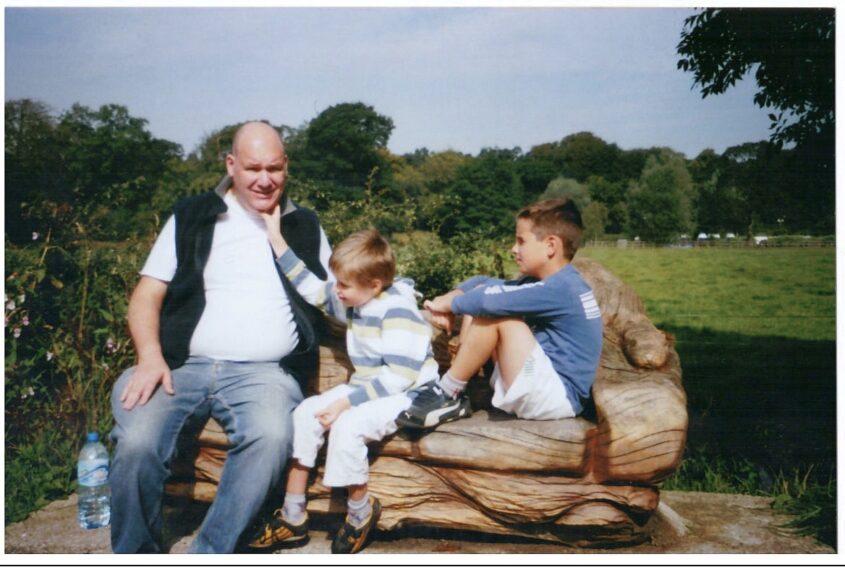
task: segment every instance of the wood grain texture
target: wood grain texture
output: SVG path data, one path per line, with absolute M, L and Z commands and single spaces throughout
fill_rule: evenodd
M 403 431 L 370 447 L 370 490 L 382 501 L 383 513 L 378 526 L 389 531 L 409 524 L 518 535 L 575 545 L 613 545 L 642 541 L 644 523 L 654 514 L 659 502 L 658 484 L 680 466 L 687 430 L 686 396 L 681 381 L 681 366 L 671 338 L 653 326 L 636 294 L 600 264 L 579 257 L 574 264 L 594 290 L 604 320 L 604 345 L 593 392 L 594 405 L 580 418 L 540 422 L 518 420 L 490 407 L 491 390 L 483 378 L 472 379 L 468 391 L 475 411 L 471 418 L 445 424 L 430 432 Z M 168 492 L 211 502 L 225 461 L 227 437 L 212 419 L 198 435 L 186 442 L 181 461 L 175 463 Z M 320 371 L 311 392 L 321 392 L 347 380 L 352 368 L 344 349 L 344 326 L 334 320 L 320 350 Z M 343 514 L 345 505 L 343 491 L 325 489 L 319 479 L 310 486 L 308 507 L 312 514 Z M 435 331 L 432 342 L 439 365 L 446 370 L 457 348 L 457 337 Z

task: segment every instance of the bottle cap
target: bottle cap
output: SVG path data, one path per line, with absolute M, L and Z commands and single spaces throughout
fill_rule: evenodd
M 87 442 L 98 442 L 99 440 L 99 433 L 97 432 L 88 432 L 86 438 Z

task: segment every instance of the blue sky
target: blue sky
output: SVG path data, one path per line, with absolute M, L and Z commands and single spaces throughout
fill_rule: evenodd
M 702 99 L 690 75 L 676 69 L 676 49 L 684 18 L 694 12 L 687 8 L 251 8 L 5 8 L 5 99 L 32 98 L 46 103 L 58 114 L 77 102 L 93 108 L 112 102 L 127 106 L 132 115 L 147 119 L 152 134 L 181 144 L 187 153 L 213 130 L 249 119 L 266 119 L 275 124 L 300 126 L 334 103 L 363 101 L 394 120 L 395 128 L 387 147 L 396 154 L 424 147 L 434 151 L 453 149 L 475 155 L 482 147 L 520 147 L 524 150 L 585 130 L 625 149 L 666 145 L 693 157 L 706 147 L 721 152 L 732 145 L 769 138 L 767 111 L 752 104 L 756 85 L 751 76 L 723 95 Z

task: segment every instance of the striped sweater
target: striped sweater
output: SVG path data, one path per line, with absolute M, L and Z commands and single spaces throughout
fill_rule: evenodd
M 431 328 L 417 309 L 412 280 L 399 279 L 366 304 L 353 308 L 346 308 L 336 296 L 334 281 L 324 282 L 312 274 L 292 250 L 288 249 L 277 261 L 282 271 L 306 300 L 347 325 L 346 338 L 347 351 L 355 370 L 348 383 L 356 389 L 348 397 L 353 407 L 364 402 L 403 392 L 415 386 L 437 378 L 437 366 L 431 347 Z

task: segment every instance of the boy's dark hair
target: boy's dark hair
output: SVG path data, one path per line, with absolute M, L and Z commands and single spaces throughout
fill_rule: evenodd
M 576 252 L 581 245 L 582 235 L 584 229 L 580 213 L 574 201 L 566 197 L 551 199 L 536 202 L 525 207 L 517 214 L 517 219 L 527 219 L 533 224 L 532 232 L 539 240 L 550 235 L 557 236 L 562 240 L 566 259 L 570 261 L 574 258 Z
M 396 262 L 394 254 L 387 240 L 374 228 L 371 228 L 353 233 L 338 245 L 333 251 L 329 260 L 329 266 L 338 278 L 344 280 L 348 279 L 360 284 L 365 285 L 375 279 L 380 279 L 385 288 L 393 282 L 396 271 Z

